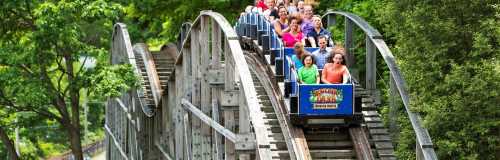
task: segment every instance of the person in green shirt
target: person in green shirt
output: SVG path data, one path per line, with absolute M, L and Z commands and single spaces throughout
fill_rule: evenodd
M 314 58 L 311 56 L 313 55 L 305 55 L 302 60 L 302 62 L 304 65 L 304 67 L 300 68 L 298 71 L 299 82 L 305 84 L 319 84 L 320 81 L 319 74 L 317 67 L 314 63 Z

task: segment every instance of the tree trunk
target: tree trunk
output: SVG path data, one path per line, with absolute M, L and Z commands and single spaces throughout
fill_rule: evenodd
M 0 128 L 0 138 L 3 143 L 7 149 L 9 156 L 10 160 L 18 160 L 19 158 L 19 156 L 18 156 L 12 140 L 10 139 L 5 131 L 1 126 Z
M 75 160 L 83 160 L 83 153 L 80 136 L 80 127 L 78 126 L 76 127 L 70 124 L 66 128 L 66 129 L 68 132 L 70 142 L 70 146 L 72 151 L 73 157 L 74 155 Z

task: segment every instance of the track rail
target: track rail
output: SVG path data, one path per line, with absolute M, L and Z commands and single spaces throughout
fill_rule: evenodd
M 258 80 L 259 87 L 261 86 L 267 94 L 269 99 L 270 104 L 270 108 L 267 109 L 267 113 L 276 115 L 276 120 L 274 124 L 279 126 L 288 150 L 288 156 L 283 156 L 286 155 L 282 152 L 280 155 L 280 158 L 284 158 L 288 157 L 291 159 L 308 160 L 312 159 L 308 149 L 306 140 L 303 132 L 301 128 L 296 127 L 292 125 L 288 116 L 288 110 L 283 100 L 284 99 L 280 91 L 279 86 L 270 79 L 273 75 L 271 69 L 262 61 L 258 53 L 253 51 L 245 53 L 247 61 L 250 65 L 250 69 L 253 71 L 254 81 Z M 275 130 L 278 128 L 275 125 Z
M 281 43 L 271 38 L 260 38 L 267 33 L 272 33 L 264 27 L 259 29 L 256 24 L 244 24 L 248 28 L 236 27 L 239 31 L 244 29 L 253 36 L 237 35 L 222 15 L 209 11 L 202 11 L 199 17 L 185 30 L 179 54 L 166 54 L 159 52 L 150 52 L 144 44 L 138 44 L 132 47 L 125 26 L 121 24 L 115 25 L 112 50 L 112 64 L 130 63 L 141 77 L 141 86 L 135 90 L 129 91 L 119 98 L 111 99 L 108 103 L 106 114 L 106 126 L 108 159 L 227 159 L 297 159 L 301 160 L 318 159 L 395 159 L 392 143 L 387 131 L 382 124 L 375 106 L 376 101 L 373 97 L 374 88 L 366 89 L 357 87 L 355 93 L 362 98 L 362 106 L 364 123 L 356 127 L 310 127 L 300 128 L 290 123 L 288 101 L 284 98 L 283 83 L 279 82 L 280 76 L 273 72 L 277 69 L 269 60 L 270 44 L 258 45 L 257 39 L 275 44 Z
M 149 117 L 153 116 L 154 110 L 160 103 L 161 97 L 165 88 L 166 88 L 168 80 L 173 72 L 174 68 L 174 62 L 173 58 L 169 55 L 163 52 L 150 52 L 147 45 L 142 43 L 137 43 L 133 48 L 136 65 L 136 70 L 138 71 L 141 78 L 141 87 L 138 88 L 138 94 L 140 102 L 143 106 L 143 112 Z
M 375 159 L 377 152 L 373 151 L 369 139 L 369 133 L 365 132 L 365 127 L 356 126 L 346 127 L 310 127 L 300 128 L 293 125 L 289 122 L 288 111 L 285 100 L 282 95 L 283 93 L 278 86 L 282 82 L 272 83 L 274 75 L 272 69 L 274 66 L 267 63 L 261 46 L 256 42 L 250 38 L 246 37 L 241 37 L 241 43 L 246 52 L 247 61 L 251 69 L 257 73 L 256 75 L 260 81 L 259 85 L 265 83 L 267 93 L 272 93 L 274 101 L 272 105 L 275 106 L 274 114 L 278 117 L 282 117 L 279 122 L 281 130 L 284 135 L 289 135 L 287 142 L 289 147 L 288 150 L 289 158 L 282 152 L 280 157 L 272 157 L 278 159 L 355 159 Z M 359 94 L 367 99 L 369 95 L 367 91 L 358 87 Z M 364 100 L 365 104 L 363 106 L 375 106 L 374 101 Z M 369 107 L 364 107 L 365 110 L 374 109 Z
M 432 141 L 430 135 L 427 130 L 422 124 L 420 120 L 420 116 L 416 113 L 410 110 L 410 97 L 407 90 L 406 83 L 393 55 L 389 48 L 383 39 L 383 36 L 374 28 L 368 24 L 365 20 L 358 16 L 351 13 L 339 11 L 329 11 L 321 17 L 328 22 L 328 25 L 335 24 L 336 17 L 340 16 L 345 17 L 345 35 L 346 39 L 345 48 L 347 48 L 348 58 L 353 59 L 353 54 L 349 53 L 354 46 L 353 39 L 353 29 L 355 24 L 366 34 L 367 58 L 367 64 L 366 68 L 367 72 L 367 81 L 366 85 L 368 90 L 375 90 L 376 80 L 376 61 L 375 59 L 377 50 L 383 58 L 385 63 L 389 69 L 390 73 L 390 77 L 393 81 L 395 88 L 391 87 L 391 92 L 399 92 L 402 101 L 416 136 L 417 148 L 416 146 L 417 159 L 434 160 L 438 158 L 434 150 Z

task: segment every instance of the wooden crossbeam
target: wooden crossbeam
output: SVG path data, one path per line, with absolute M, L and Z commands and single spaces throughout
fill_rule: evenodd
M 104 129 L 105 127 L 105 130 L 112 140 L 114 145 L 116 148 L 120 153 L 123 159 L 128 160 L 127 154 L 125 153 L 121 147 L 119 142 L 118 142 L 113 134 L 107 125 L 105 123 Z
M 237 139 L 236 134 L 229 130 L 224 127 L 206 115 L 200 110 L 195 106 L 185 99 L 182 99 L 181 103 L 184 109 L 192 113 L 192 115 L 196 116 L 198 118 L 203 122 L 207 124 L 217 131 L 217 132 L 221 134 L 228 139 L 234 143 L 238 140 Z

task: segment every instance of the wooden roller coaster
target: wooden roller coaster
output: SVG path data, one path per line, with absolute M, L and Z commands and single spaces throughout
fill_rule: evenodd
M 124 93 L 121 97 L 108 99 L 105 128 L 106 134 L 106 157 L 113 160 L 172 159 L 180 160 L 219 159 L 229 160 L 234 159 L 296 159 L 300 160 L 319 159 L 396 159 L 389 130 L 384 126 L 377 110 L 380 100 L 377 95 L 375 67 L 377 51 L 382 56 L 391 72 L 391 96 L 402 100 L 416 134 L 416 145 L 417 158 L 426 160 L 437 159 L 428 132 L 421 126 L 418 116 L 409 110 L 409 99 L 403 79 L 392 55 L 379 33 L 358 16 L 343 12 L 329 12 L 322 18 L 331 24 L 335 21 L 335 17 L 345 17 L 345 43 L 349 56 L 353 58 L 353 28 L 357 26 L 366 34 L 366 84 L 356 86 L 356 96 L 361 98 L 363 118 L 362 124 L 358 126 L 342 127 L 299 127 L 291 124 L 289 113 L 289 99 L 284 96 L 283 82 L 272 59 L 273 42 L 273 32 L 258 20 L 258 16 L 251 16 L 251 13 L 239 20 L 234 29 L 221 14 L 203 10 L 194 22 L 183 25 L 177 45 L 165 45 L 160 51 L 151 52 L 145 44 L 132 45 L 125 25 L 119 23 L 114 26 L 111 62 L 115 64 L 131 64 L 141 81 L 140 86 Z

